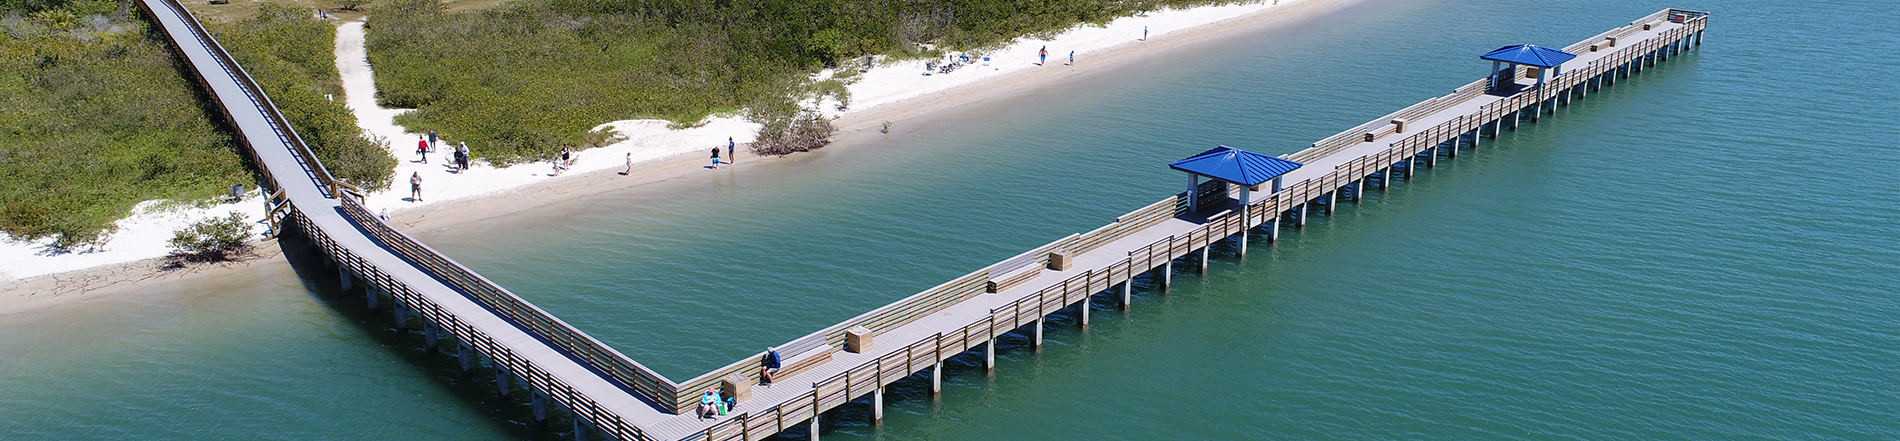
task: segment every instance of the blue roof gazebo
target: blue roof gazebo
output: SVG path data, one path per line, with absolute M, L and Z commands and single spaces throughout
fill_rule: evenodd
M 1561 65 L 1577 56 L 1560 50 L 1546 48 L 1531 44 L 1523 44 L 1503 47 L 1485 54 L 1480 58 L 1493 61 L 1490 89 L 1495 92 L 1515 87 L 1517 65 L 1536 66 L 1537 83 L 1540 89 L 1545 80 L 1547 70 L 1552 77 L 1558 74 L 1557 70 Z M 1508 68 L 1503 68 L 1505 63 L 1511 64 Z
M 1228 147 L 1223 145 L 1170 164 L 1170 168 L 1190 173 L 1189 202 L 1189 212 L 1198 211 L 1198 190 L 1201 176 L 1242 186 L 1240 201 L 1245 203 L 1252 188 L 1267 182 L 1272 182 L 1272 192 L 1278 192 L 1281 188 L 1281 176 L 1298 168 L 1304 164 L 1276 157 Z

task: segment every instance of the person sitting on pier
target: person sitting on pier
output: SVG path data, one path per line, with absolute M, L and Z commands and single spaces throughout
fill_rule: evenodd
M 781 370 L 781 358 L 775 347 L 769 349 L 763 360 L 763 368 L 761 372 L 762 381 L 762 385 L 769 386 L 774 382 L 773 377 Z
M 717 417 L 717 405 L 718 399 L 716 386 L 708 389 L 702 397 L 697 416 L 701 419 Z

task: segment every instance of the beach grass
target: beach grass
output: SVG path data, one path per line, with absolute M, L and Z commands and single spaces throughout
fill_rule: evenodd
M 831 88 L 810 82 L 811 73 L 873 54 L 915 56 L 940 48 L 993 48 L 1019 36 L 1049 34 L 1083 24 L 1169 7 L 1223 2 L 1181 0 L 1051 0 L 1032 2 L 1001 0 L 919 0 L 915 1 L 833 0 L 520 0 L 478 10 L 453 11 L 433 0 L 383 0 L 370 9 L 366 42 L 382 106 L 417 109 L 396 121 L 415 133 L 436 130 L 449 140 L 470 143 L 476 156 L 501 164 L 546 159 L 564 147 L 592 147 L 607 140 L 592 129 L 609 121 L 650 118 L 690 126 L 709 115 L 745 109 L 783 109 L 785 104 Z M 753 117 L 792 117 L 799 113 L 775 111 Z
M 232 185 L 253 183 L 233 140 L 188 78 L 176 68 L 173 52 L 162 36 L 149 30 L 129 2 L 87 1 L 64 3 L 8 3 L 0 18 L 0 113 L 7 115 L 0 119 L 0 229 L 17 239 L 55 238 L 59 248 L 96 242 L 114 221 L 126 215 L 138 202 L 156 199 L 198 200 L 213 197 Z
M 256 178 L 218 112 L 180 65 L 165 37 L 150 28 L 130 1 L 87 0 L 72 2 L 8 2 L 0 16 L 0 98 L 0 166 L 0 229 L 15 239 L 55 238 L 54 247 L 62 249 L 98 241 L 139 202 L 151 200 L 194 202 L 213 199 L 235 184 L 255 185 Z M 223 43 L 260 82 L 333 173 L 370 186 L 386 185 L 395 162 L 377 145 L 359 137 L 353 118 L 341 103 L 329 103 L 322 95 L 339 89 L 329 46 L 335 32 L 298 10 L 266 6 L 263 13 L 242 23 L 211 25 Z

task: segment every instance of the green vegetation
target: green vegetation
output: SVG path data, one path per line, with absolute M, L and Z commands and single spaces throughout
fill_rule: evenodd
M 470 143 L 476 156 L 503 163 L 546 158 L 564 146 L 586 147 L 599 142 L 601 135 L 587 132 L 596 125 L 620 119 L 658 118 L 686 126 L 712 114 L 753 108 L 753 118 L 767 125 L 761 139 L 807 139 L 805 113 L 784 108 L 828 89 L 811 83 L 807 76 L 817 69 L 866 55 L 930 56 L 932 46 L 956 49 L 994 48 L 1021 35 L 1056 33 L 1082 23 L 1097 23 L 1162 7 L 1220 3 L 1215 0 L 522 0 L 485 10 L 449 12 L 433 0 L 385 0 L 371 10 L 367 45 L 384 105 L 418 109 L 398 119 L 412 131 L 438 130 L 449 138 Z
M 335 27 L 312 17 L 309 11 L 265 4 L 254 17 L 233 24 L 210 24 L 206 26 L 238 63 L 247 70 L 332 175 L 367 189 L 379 189 L 388 187 L 397 161 L 387 153 L 384 141 L 367 139 L 356 124 L 355 117 L 342 102 L 329 100 L 325 94 L 341 96 L 340 76 L 335 67 L 334 45 Z
M 141 201 L 160 199 L 191 202 L 213 199 L 233 184 L 255 182 L 235 141 L 194 83 L 180 67 L 167 40 L 146 24 L 132 3 L 109 0 L 0 0 L 0 115 L 0 190 L 0 230 L 17 239 L 55 238 L 57 248 L 98 242 L 113 223 Z M 339 89 L 330 50 L 333 32 L 327 25 L 285 8 L 264 8 L 268 12 L 241 23 L 213 26 L 223 43 L 263 86 L 334 174 L 373 187 L 386 186 L 395 163 L 378 144 L 362 139 L 347 109 L 322 97 Z
M 252 225 L 242 214 L 234 212 L 225 217 L 208 219 L 194 223 L 181 230 L 176 231 L 168 243 L 174 250 L 172 256 L 194 261 L 222 261 L 248 250 Z
M 137 202 L 154 199 L 201 200 L 215 196 L 233 184 L 253 182 L 233 142 L 195 92 L 195 85 L 174 66 L 173 52 L 162 36 L 147 30 L 129 3 L 98 1 L 57 2 L 5 0 L 0 9 L 0 107 L 0 177 L 0 230 L 18 239 L 56 238 L 55 246 L 64 248 L 98 241 L 112 222 L 126 215 Z

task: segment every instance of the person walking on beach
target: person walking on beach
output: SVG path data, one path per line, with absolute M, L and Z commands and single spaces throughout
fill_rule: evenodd
M 1072 66 L 1075 64 L 1075 53 L 1076 52 L 1072 51 L 1069 54 L 1069 65 Z
M 631 170 L 633 163 L 630 151 L 626 156 L 626 168 L 624 173 L 623 171 L 623 175 L 631 176 Z
M 1040 49 L 1039 54 L 1039 61 L 1038 65 L 1045 65 L 1048 53 L 1046 45 Z
M 428 144 L 429 145 L 428 150 L 432 152 L 436 151 L 436 145 L 438 138 L 437 134 L 435 130 L 431 129 L 427 134 Z
M 720 158 L 720 150 L 716 147 L 712 147 L 711 152 L 712 168 L 717 169 L 718 165 L 721 163 Z
M 420 156 L 420 163 L 427 164 L 428 142 L 426 139 L 419 137 L 418 145 L 418 149 L 417 151 Z
M 1144 26 L 1142 41 L 1146 41 L 1148 39 L 1149 31 L 1149 30 L 1148 26 Z
M 728 156 L 727 161 L 731 164 L 736 164 L 736 143 L 733 138 L 729 136 L 728 148 L 727 150 Z
M 419 174 L 419 172 L 413 172 L 410 181 L 412 189 L 412 200 L 415 202 L 421 202 L 421 191 L 422 179 Z
M 461 142 L 458 150 L 459 158 L 459 163 L 460 171 L 464 172 L 468 170 L 470 158 L 470 152 L 465 142 Z

